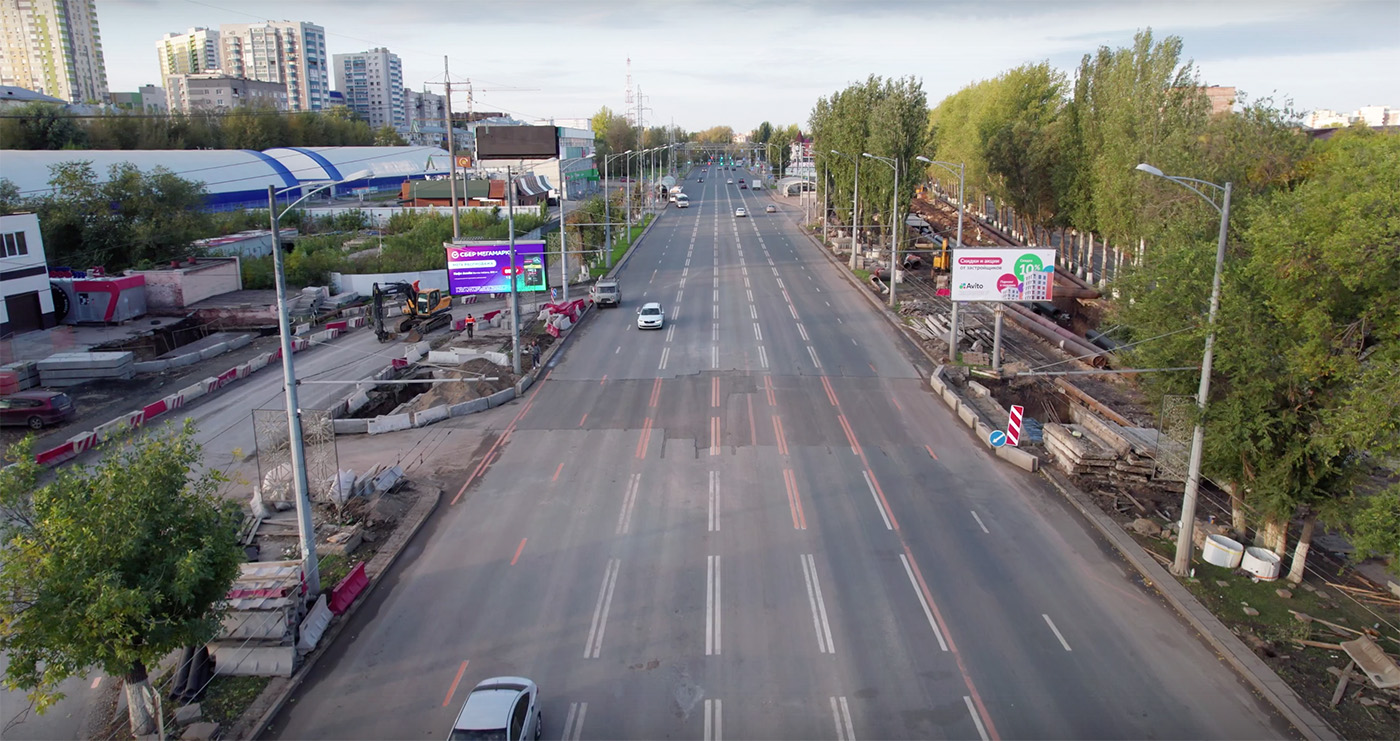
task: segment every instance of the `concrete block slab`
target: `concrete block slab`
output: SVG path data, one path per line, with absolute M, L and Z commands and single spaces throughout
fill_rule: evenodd
M 490 395 L 487 398 L 488 406 L 494 408 L 515 399 L 516 393 L 514 388 L 508 388 Z
M 171 365 L 169 360 L 153 360 L 151 361 L 143 361 L 134 363 L 134 373 L 141 374 L 163 372 L 169 370 Z
M 201 359 L 209 359 L 227 352 L 229 348 L 226 342 L 221 342 L 202 349 L 199 353 Z
M 182 389 L 177 393 L 187 401 L 191 401 L 201 397 L 207 393 L 207 389 L 203 383 L 199 383 Z
M 960 419 L 969 427 L 973 427 L 977 419 L 975 411 L 969 406 L 965 406 L 960 404 L 957 413 Z
M 369 400 L 368 394 L 362 391 L 356 391 L 346 398 L 346 409 L 348 413 L 353 413 L 364 407 L 368 404 Z
M 449 414 L 454 417 L 461 416 L 482 411 L 488 408 L 488 400 L 485 398 L 480 398 L 458 403 L 450 406 Z
M 312 325 L 308 323 L 301 324 L 297 324 L 294 329 L 294 334 L 299 335 L 303 335 L 309 333 L 311 330 Z
M 178 355 L 168 360 L 172 368 L 185 367 L 198 362 L 202 359 L 199 352 Z
M 533 376 L 527 375 L 519 379 L 515 387 L 517 396 L 521 396 L 529 389 L 533 382 Z
M 40 372 L 47 370 L 82 369 L 107 369 L 120 368 L 131 365 L 134 361 L 134 354 L 130 352 L 88 352 L 86 353 L 58 353 L 37 362 L 36 366 Z
M 427 355 L 428 362 L 435 364 L 448 365 L 460 365 L 466 362 L 469 358 L 455 351 L 449 350 L 444 351 L 432 350 Z
M 931 387 L 936 394 L 942 395 L 946 386 L 942 379 L 936 374 L 930 376 L 929 382 Z
M 246 334 L 241 334 L 227 340 L 227 343 L 230 350 L 238 349 L 251 344 L 254 339 L 252 335 Z
M 370 435 L 408 429 L 412 428 L 412 421 L 409 414 L 385 415 L 369 420 L 367 431 Z
M 347 434 L 367 434 L 369 420 L 365 419 L 355 419 L 337 418 L 332 420 L 334 433 L 338 435 Z
M 954 391 L 949 387 L 945 386 L 942 391 L 941 395 L 944 401 L 952 410 L 956 411 L 960 404 L 960 400 Z
M 413 415 L 413 427 L 421 427 L 449 418 L 450 414 L 449 407 L 445 405 L 440 405 L 423 410 L 418 412 Z
M 1038 471 L 1038 457 L 1016 447 L 1004 446 L 996 449 L 996 456 L 1032 473 Z
M 976 436 L 980 442 L 986 446 L 991 447 L 990 434 L 994 431 L 990 426 L 978 419 L 973 426 Z

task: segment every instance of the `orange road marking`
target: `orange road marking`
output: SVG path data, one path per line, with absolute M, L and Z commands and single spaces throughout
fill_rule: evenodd
M 751 444 L 756 445 L 756 431 L 755 418 L 753 413 L 752 396 L 750 395 L 746 395 L 746 401 L 747 405 L 748 417 L 750 423 L 751 439 Z
M 871 369 L 873 373 L 874 372 L 878 374 L 878 370 L 877 369 L 873 364 L 874 363 L 868 363 L 868 365 Z
M 600 385 L 602 385 L 605 383 L 607 376 L 605 373 L 602 378 L 600 380 Z
M 720 380 L 717 376 L 712 378 L 712 391 L 711 400 L 713 408 L 719 408 L 720 390 Z
M 968 672 L 960 654 L 935 602 L 918 565 L 907 543 L 903 543 L 904 551 L 921 590 L 948 644 L 950 651 L 954 656 L 962 677 L 977 708 L 990 738 L 996 741 L 1000 740 L 991 718 Z
M 937 456 L 928 445 L 925 445 L 925 448 L 928 453 L 934 460 L 938 460 Z
M 510 563 L 512 566 L 516 564 L 526 544 L 527 538 L 522 538 L 522 540 L 517 548 L 513 557 Z
M 464 660 L 461 664 L 443 702 L 445 708 L 451 701 L 457 687 L 468 665 L 469 660 Z
M 662 383 L 662 378 L 657 378 L 654 382 L 652 392 L 649 403 L 649 407 L 656 407 L 658 404 L 660 391 Z
M 883 508 L 890 521 L 891 529 L 898 531 L 899 527 L 897 520 L 874 473 L 866 462 L 866 472 L 868 475 Z
M 649 416 L 645 421 L 637 447 L 636 452 L 636 458 L 641 459 L 645 458 L 653 423 Z
M 765 388 L 769 405 L 774 406 L 776 405 L 773 387 L 771 381 L 771 377 L 765 375 L 764 378 Z
M 897 399 L 892 397 L 892 399 L 891 399 L 896 407 L 899 411 L 902 411 L 902 405 L 900 405 Z
M 785 438 L 784 432 L 780 418 L 776 414 L 773 418 L 774 429 L 777 442 L 778 451 L 780 455 L 789 455 L 789 450 Z
M 800 501 L 800 495 L 795 478 L 795 473 L 790 469 L 784 469 L 784 479 L 789 503 L 795 529 L 806 530 L 805 514 Z
M 560 474 L 563 466 L 563 462 L 560 462 L 551 480 L 552 482 L 557 481 Z
M 840 407 L 839 402 L 826 376 L 822 376 L 821 380 L 832 406 Z
M 454 505 L 459 501 L 473 481 L 485 471 L 493 459 L 493 455 L 508 439 L 519 421 L 531 408 L 534 398 L 540 391 L 550 372 L 547 371 L 535 385 L 535 389 L 531 394 L 527 402 L 504 429 L 502 434 L 488 450 L 482 461 L 468 478 L 454 498 L 450 501 L 450 505 Z
M 863 453 L 853 431 L 844 414 L 839 414 L 838 419 L 842 427 L 855 454 L 863 458 Z
M 579 427 L 582 427 L 584 424 L 589 413 L 585 413 L 582 417 L 579 424 Z

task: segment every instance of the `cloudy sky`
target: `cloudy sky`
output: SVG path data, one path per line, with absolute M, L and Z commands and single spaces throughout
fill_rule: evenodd
M 1326 108 L 1347 112 L 1364 105 L 1400 105 L 1400 0 L 762 0 L 666 0 L 641 3 L 630 0 L 415 0 L 407 3 L 384 0 L 98 0 L 97 6 L 110 90 L 131 91 L 143 84 L 160 84 L 155 44 L 165 32 L 267 20 L 309 21 L 324 26 L 331 55 L 384 47 L 402 57 L 405 85 L 420 90 L 443 81 L 443 56 L 449 58 L 454 85 L 472 81 L 478 110 L 503 110 L 527 119 L 588 117 L 604 105 L 622 110 L 629 56 L 633 83 L 643 93 L 647 120 L 695 130 L 725 124 L 746 132 L 762 121 L 804 124 L 816 99 L 871 75 L 920 77 L 932 104 L 966 85 L 1024 63 L 1044 61 L 1072 73 L 1084 53 L 1130 44 L 1135 31 L 1150 27 L 1156 36 L 1178 35 L 1205 84 L 1235 86 L 1252 98 L 1290 99 L 1299 110 Z

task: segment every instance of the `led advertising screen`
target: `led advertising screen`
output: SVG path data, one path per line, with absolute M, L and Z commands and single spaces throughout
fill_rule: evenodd
M 510 283 L 511 273 L 516 274 L 516 291 L 523 292 L 548 290 L 544 241 L 516 241 L 516 264 L 513 271 L 510 262 L 510 244 L 504 241 L 450 243 L 446 245 L 449 292 L 453 295 L 493 293 L 508 293 L 511 289 Z
M 476 141 L 477 157 L 484 160 L 495 159 L 550 159 L 558 156 L 558 129 L 553 126 L 479 126 L 476 131 Z
M 992 248 L 988 249 L 958 249 L 953 251 L 952 301 L 1016 302 L 1025 301 L 1050 301 L 1053 296 L 1055 250 L 1027 248 Z

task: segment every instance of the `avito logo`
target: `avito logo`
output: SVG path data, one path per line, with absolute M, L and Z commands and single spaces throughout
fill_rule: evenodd
M 986 287 L 982 284 L 978 283 L 964 282 L 959 284 L 959 289 L 982 289 Z

